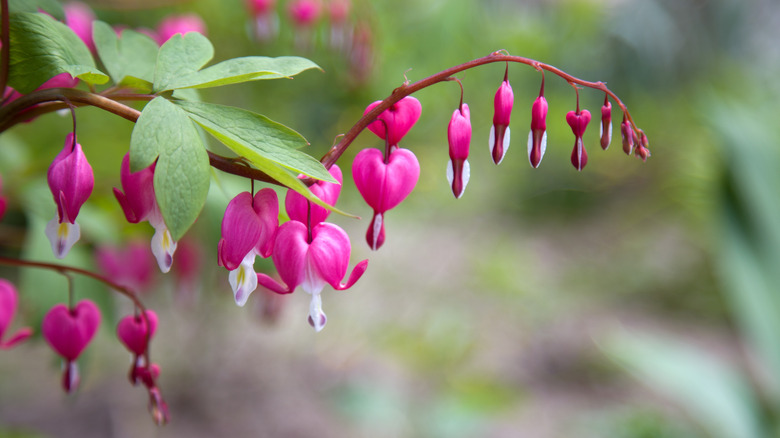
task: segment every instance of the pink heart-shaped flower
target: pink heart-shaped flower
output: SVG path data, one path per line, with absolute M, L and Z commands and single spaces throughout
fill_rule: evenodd
M 368 125 L 368 129 L 370 130 L 382 139 L 387 137 L 386 131 L 389 131 L 388 144 L 393 146 L 398 144 L 420 117 L 421 111 L 421 105 L 418 99 L 411 96 L 407 96 L 402 99 L 380 114 L 375 121 Z M 383 101 L 376 101 L 368 106 L 364 113 L 365 114 L 369 112 Z
M 385 163 L 382 152 L 378 149 L 368 148 L 359 152 L 352 163 L 353 178 L 358 189 L 364 199 L 376 212 L 383 213 L 395 207 L 409 195 L 416 185 L 419 178 L 420 169 L 418 160 L 410 150 L 401 148 L 393 150 L 387 163 Z
M 147 349 L 148 343 L 156 331 L 158 320 L 156 313 L 151 310 L 146 310 L 145 313 L 149 328 L 147 331 L 147 323 L 141 315 L 128 315 L 121 319 L 117 327 L 117 335 L 121 342 L 133 353 L 138 356 L 143 355 Z
M 100 323 L 101 317 L 99 309 L 94 302 L 87 300 L 81 300 L 72 310 L 63 304 L 56 305 L 45 315 L 42 325 L 42 332 L 45 339 L 55 351 L 68 361 L 75 361 L 94 336 Z

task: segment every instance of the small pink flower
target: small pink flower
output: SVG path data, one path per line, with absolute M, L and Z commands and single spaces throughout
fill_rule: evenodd
M 319 19 L 321 12 L 321 4 L 319 0 L 294 0 L 289 3 L 288 10 L 289 14 L 296 26 L 303 27 L 310 27 Z
M 80 227 L 75 222 L 81 207 L 89 197 L 94 187 L 94 178 L 92 168 L 83 152 L 80 144 L 76 143 L 74 133 L 69 133 L 62 150 L 55 158 L 47 171 L 47 180 L 57 206 L 57 216 L 48 223 L 46 229 L 46 234 L 51 243 L 54 254 L 57 258 L 64 258 L 75 243 L 80 237 Z
M 529 132 L 528 143 L 528 152 L 530 164 L 536 169 L 538 167 L 545 153 L 547 140 L 546 125 L 546 118 L 548 110 L 548 104 L 542 93 L 540 94 L 533 104 L 532 109 L 531 131 Z
M 648 148 L 649 144 L 649 141 L 645 133 L 641 130 L 639 130 L 639 134 L 638 141 L 636 141 L 637 146 L 634 152 L 635 156 L 642 159 L 644 163 L 651 154 Z
M 193 13 L 187 14 L 167 16 L 157 27 L 158 42 L 161 46 L 172 37 L 177 34 L 185 34 L 189 32 L 196 32 L 206 36 L 206 26 L 201 17 Z
M 574 167 L 579 171 L 583 169 L 587 163 L 588 157 L 583 142 L 583 136 L 587 126 L 591 119 L 591 113 L 587 110 L 578 110 L 576 111 L 571 111 L 567 113 L 566 119 L 572 130 L 575 136 L 575 142 L 571 157 L 571 161 Z
M 99 309 L 92 301 L 82 300 L 74 308 L 70 309 L 63 304 L 56 305 L 45 315 L 42 325 L 42 334 L 51 347 L 66 361 L 63 377 L 63 386 L 66 392 L 72 392 L 78 387 L 79 381 L 78 369 L 76 361 L 79 356 L 93 338 L 100 323 L 101 318 Z
M 148 348 L 149 342 L 155 333 L 158 323 L 158 318 L 154 311 L 147 309 L 144 313 L 145 317 L 139 314 L 126 316 L 121 319 L 117 327 L 117 335 L 120 340 L 133 355 L 133 358 L 129 374 L 129 379 L 133 385 L 137 384 L 142 378 L 143 370 L 146 366 L 144 356 Z
M 324 222 L 328 217 L 331 211 L 325 208 L 310 202 L 302 195 L 292 190 L 288 190 L 285 199 L 285 208 L 288 215 L 291 220 L 296 220 L 313 227 L 319 223 Z M 313 194 L 327 204 L 333 206 L 337 203 L 341 190 L 343 178 L 341 170 L 337 165 L 333 165 L 328 171 L 338 182 L 338 184 L 322 181 L 318 181 L 309 188 Z
M 273 252 L 273 262 L 284 284 L 280 284 L 268 275 L 262 273 L 257 275 L 259 284 L 273 291 L 281 294 L 292 293 L 299 285 L 308 293 L 312 295 L 309 314 L 309 322 L 318 332 L 322 330 L 327 320 L 322 308 L 322 301 L 320 293 L 327 283 L 337 290 L 344 290 L 349 288 L 364 274 L 369 260 L 363 260 L 355 266 L 346 283 L 341 283 L 348 270 L 351 248 L 348 235 L 339 227 L 331 223 L 323 222 L 313 227 L 310 232 L 307 226 L 297 221 L 288 221 L 279 228 Z
M 276 0 L 246 0 L 247 7 L 249 8 L 253 15 L 265 15 L 271 12 L 274 7 L 276 3 Z
M 164 273 L 168 273 L 172 265 L 174 253 L 176 249 L 176 243 L 172 238 L 157 204 L 153 185 L 155 164 L 136 172 L 130 172 L 129 153 L 123 157 L 120 174 L 120 181 L 125 193 L 115 188 L 113 190 L 114 194 L 122 209 L 128 222 L 133 223 L 148 221 L 155 230 L 151 243 L 152 252 L 157 260 L 160 270 Z
M 95 52 L 95 45 L 93 39 L 93 33 L 92 31 L 95 15 L 91 8 L 85 4 L 80 2 L 69 2 L 63 6 L 65 13 L 65 22 L 82 41 L 86 44 L 90 51 Z
M 493 123 L 489 137 L 489 145 L 494 163 L 498 164 L 502 161 L 509 146 L 511 133 L 509 126 L 514 99 L 513 91 L 506 76 L 497 91 L 494 98 L 494 112 Z
M 470 143 L 472 131 L 469 108 L 467 104 L 462 104 L 460 108 L 455 110 L 448 126 L 449 160 L 447 168 L 447 177 L 456 199 L 461 197 L 468 183 L 470 175 L 470 166 L 467 159 L 469 154 Z
M 14 285 L 10 282 L 4 279 L 0 279 L 0 350 L 6 350 L 11 348 L 23 341 L 32 335 L 32 329 L 28 327 L 20 329 L 7 340 L 3 340 L 7 330 L 10 326 L 18 306 L 18 293 Z
M 374 210 L 374 215 L 366 236 L 369 247 L 375 250 L 382 246 L 385 239 L 384 220 L 384 213 L 396 206 L 406 198 L 414 188 L 419 178 L 420 171 L 419 162 L 411 151 L 401 148 L 392 148 L 388 160 L 385 160 L 381 151 L 377 149 L 369 148 L 360 151 L 356 156 L 353 162 L 352 171 L 355 184 L 364 199 Z
M 419 118 L 421 113 L 421 105 L 418 99 L 411 96 L 407 96 L 402 99 L 380 114 L 375 121 L 368 125 L 368 129 L 370 130 L 382 139 L 386 139 L 389 146 L 397 146 L 402 138 L 406 135 Z M 365 115 L 382 102 L 376 101 L 369 105 L 364 112 Z M 390 131 L 388 135 L 386 131 Z
M 229 279 L 237 305 L 244 306 L 249 296 L 257 288 L 257 277 L 254 270 L 254 262 L 257 254 L 264 258 L 270 256 L 273 249 L 274 240 L 278 225 L 278 199 L 275 191 L 269 187 L 257 192 L 254 197 L 248 192 L 243 192 L 238 195 L 228 204 L 222 223 L 222 237 L 218 246 L 218 263 L 230 271 Z
M 330 21 L 333 23 L 344 23 L 347 19 L 349 15 L 351 7 L 351 3 L 350 0 L 330 0 L 328 4 L 328 9 Z
M 636 144 L 635 139 L 634 139 L 636 135 L 633 130 L 625 114 L 624 114 L 622 123 L 621 124 L 621 134 L 623 150 L 627 155 L 631 155 Z
M 600 144 L 603 150 L 606 150 L 609 146 L 612 136 L 612 121 L 611 112 L 612 106 L 607 97 L 605 95 L 605 100 L 604 104 L 601 109 L 602 118 L 600 128 Z
M 122 248 L 117 248 L 109 246 L 101 246 L 96 249 L 95 254 L 96 264 L 104 274 L 118 284 L 138 292 L 148 290 L 152 283 L 154 263 L 146 245 L 138 242 L 133 242 Z

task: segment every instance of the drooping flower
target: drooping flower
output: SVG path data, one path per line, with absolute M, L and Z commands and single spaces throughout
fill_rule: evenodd
M 291 293 L 299 286 L 312 296 L 309 313 L 309 322 L 319 333 L 325 325 L 327 318 L 322 308 L 321 290 L 329 283 L 335 290 L 344 290 L 349 288 L 360 278 L 367 268 L 368 260 L 361 261 L 353 269 L 346 283 L 341 283 L 348 270 L 351 248 L 348 235 L 336 225 L 324 221 L 310 229 L 303 223 L 292 220 L 280 226 L 276 238 L 272 259 L 283 283 L 282 285 L 266 274 L 257 274 L 258 282 L 264 287 L 281 294 Z
M 605 96 L 604 104 L 601 109 L 602 118 L 600 128 L 600 144 L 603 150 L 606 150 L 609 146 L 612 136 L 612 122 L 611 111 L 612 107 L 611 103 L 608 99 L 608 96 Z
M 274 37 L 278 31 L 278 19 L 273 11 L 277 0 L 246 0 L 246 4 L 249 9 L 254 21 L 254 26 L 255 34 L 260 41 L 267 41 Z
M 542 92 L 533 103 L 532 108 L 532 115 L 531 128 L 528 139 L 528 154 L 530 163 L 534 169 L 538 167 L 545 153 L 547 140 L 546 125 L 546 118 L 548 110 L 548 104 Z
M 177 34 L 185 34 L 189 32 L 196 32 L 206 36 L 207 31 L 205 23 L 201 17 L 193 13 L 178 15 L 171 15 L 162 20 L 157 27 L 157 42 L 161 45 Z
M 80 227 L 75 221 L 80 209 L 92 192 L 94 184 L 94 178 L 92 169 L 83 152 L 81 145 L 77 143 L 73 133 L 69 133 L 62 150 L 55 158 L 48 170 L 47 175 L 48 183 L 57 207 L 57 216 L 48 223 L 46 229 L 46 234 L 51 243 L 54 254 L 57 258 L 64 258 L 75 243 L 80 237 Z
M 468 183 L 470 175 L 470 166 L 467 159 L 469 152 L 472 129 L 470 119 L 470 113 L 468 104 L 463 103 L 460 108 L 455 110 L 448 126 L 448 133 L 449 153 L 450 159 L 447 166 L 447 177 L 456 199 L 461 197 Z
M 101 318 L 99 309 L 92 301 L 83 300 L 71 309 L 62 304 L 55 305 L 45 316 L 42 324 L 42 334 L 49 344 L 65 361 L 62 385 L 66 392 L 71 392 L 78 388 L 79 376 L 76 360 L 94 336 L 100 323 Z
M 421 105 L 418 99 L 411 96 L 406 96 L 381 113 L 377 118 L 377 120 L 368 125 L 368 129 L 382 139 L 386 139 L 388 145 L 392 147 L 398 145 L 400 141 L 408 132 L 420 117 L 421 111 Z M 383 101 L 376 101 L 369 105 L 363 114 L 367 114 Z
M 133 223 L 148 221 L 155 230 L 151 243 L 151 248 L 160 269 L 164 273 L 169 272 L 173 262 L 173 256 L 176 249 L 176 243 L 172 238 L 159 209 L 156 199 L 153 182 L 155 164 L 136 172 L 130 172 L 129 153 L 123 157 L 120 174 L 120 180 L 124 192 L 114 188 L 113 192 L 123 211 L 128 222 Z
M 9 281 L 0 278 L 0 350 L 4 350 L 9 349 L 28 338 L 32 335 L 32 329 L 28 327 L 20 329 L 7 340 L 3 340 L 6 332 L 10 326 L 18 306 L 18 293 L 14 285 Z
M 289 3 L 288 11 L 295 25 L 299 27 L 309 27 L 313 25 L 320 16 L 321 10 L 321 2 L 318 0 L 294 0 Z
M 96 249 L 95 254 L 96 263 L 100 270 L 115 283 L 139 292 L 145 291 L 151 286 L 153 279 L 153 271 L 155 263 L 152 259 L 147 246 L 139 242 L 132 242 L 123 248 L 108 246 L 101 246 Z
M 324 222 L 328 217 L 331 211 L 325 208 L 310 202 L 302 195 L 292 190 L 288 190 L 285 199 L 285 208 L 288 215 L 291 220 L 296 220 L 313 227 L 319 223 Z M 333 206 L 337 203 L 341 190 L 343 179 L 343 173 L 337 165 L 333 165 L 328 171 L 338 182 L 338 184 L 320 180 L 313 184 L 310 189 L 313 194 L 327 204 Z
M 7 206 L 7 201 L 5 197 L 1 195 L 0 196 L 0 219 L 1 221 L 5 213 Z M 0 191 L 2 191 L 2 180 L 0 177 Z
M 144 356 L 148 348 L 149 342 L 155 333 L 158 323 L 158 318 L 154 311 L 148 309 L 142 314 L 128 315 L 121 319 L 117 327 L 117 335 L 121 342 L 133 355 L 129 376 L 131 382 L 134 386 L 142 379 L 143 369 L 147 367 Z
M 637 146 L 634 152 L 634 154 L 645 162 L 647 158 L 651 155 L 648 148 L 649 144 L 649 141 L 645 133 L 640 129 L 639 132 L 638 141 L 635 140 Z
M 249 296 L 257 288 L 257 277 L 254 270 L 254 262 L 257 254 L 264 258 L 270 256 L 273 250 L 274 240 L 278 225 L 278 200 L 275 190 L 266 188 L 257 192 L 254 197 L 248 192 L 243 192 L 238 195 L 228 204 L 222 223 L 222 237 L 218 246 L 218 263 L 230 271 L 229 280 L 234 293 L 236 304 L 243 307 Z
M 82 40 L 93 53 L 95 52 L 95 45 L 93 39 L 93 23 L 95 20 L 95 15 L 89 6 L 81 2 L 69 2 L 63 6 L 65 14 L 65 22 L 70 29 Z
M 577 111 L 568 111 L 566 118 L 567 122 L 570 126 L 575 136 L 575 142 L 571 156 L 571 161 L 574 167 L 579 171 L 583 169 L 587 163 L 588 157 L 583 142 L 583 136 L 588 124 L 591 119 L 591 113 L 587 110 L 579 110 L 579 107 Z
M 514 99 L 513 91 L 507 79 L 508 70 L 494 97 L 494 110 L 493 123 L 489 137 L 489 145 L 492 158 L 495 164 L 499 164 L 503 160 L 510 143 L 511 131 L 509 126 Z
M 385 239 L 384 213 L 396 206 L 406 198 L 414 188 L 419 178 L 420 171 L 419 162 L 413 153 L 407 149 L 399 148 L 392 148 L 387 160 L 385 160 L 381 150 L 369 148 L 360 151 L 354 159 L 352 168 L 353 178 L 358 189 L 364 199 L 375 211 L 366 236 L 368 246 L 375 250 L 382 246 Z
M 621 134 L 623 150 L 627 155 L 631 155 L 636 143 L 634 139 L 636 135 L 631 126 L 628 120 L 626 115 L 624 113 L 623 119 L 621 125 Z
M 330 43 L 333 48 L 339 50 L 345 50 L 349 48 L 351 44 L 351 29 L 348 25 L 348 20 L 351 7 L 351 0 L 330 0 L 328 4 L 328 14 L 330 26 Z

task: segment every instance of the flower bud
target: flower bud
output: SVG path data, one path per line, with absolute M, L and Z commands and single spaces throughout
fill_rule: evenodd
M 460 109 L 456 109 L 448 126 L 449 159 L 447 170 L 447 177 L 456 199 L 461 197 L 468 183 L 470 175 L 470 166 L 467 158 L 468 158 L 472 129 L 470 119 L 470 112 L 467 104 L 462 104 Z
M 609 146 L 612 136 L 612 123 L 611 112 L 612 106 L 607 97 L 605 97 L 605 102 L 601 109 L 602 118 L 600 128 L 600 143 L 603 150 L 606 150 Z
M 530 164 L 536 169 L 539 165 L 546 150 L 547 135 L 546 130 L 546 117 L 548 110 L 548 105 L 546 100 L 543 95 L 539 95 L 533 104 L 532 109 L 531 131 L 529 132 L 528 143 L 528 152 Z
M 489 137 L 489 145 L 494 163 L 499 164 L 503 159 L 510 143 L 510 130 L 509 125 L 514 98 L 512 89 L 506 77 L 496 92 L 494 99 L 494 112 L 493 123 Z
M 635 134 L 628 121 L 626 116 L 624 114 L 623 120 L 621 124 L 621 134 L 623 150 L 627 155 L 631 155 L 635 144 L 634 138 Z
M 571 111 L 567 113 L 567 122 L 570 126 L 575 136 L 575 142 L 571 157 L 571 161 L 575 168 L 580 171 L 586 166 L 588 157 L 583 142 L 583 136 L 588 124 L 591 119 L 591 113 L 587 110 L 577 111 Z

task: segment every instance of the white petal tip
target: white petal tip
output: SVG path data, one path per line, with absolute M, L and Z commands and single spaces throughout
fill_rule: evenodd
M 56 258 L 63 259 L 69 252 L 73 246 L 80 238 L 80 226 L 76 223 L 72 224 L 68 222 L 59 223 L 58 218 L 56 217 L 47 223 L 45 233 L 51 243 L 52 251 Z

